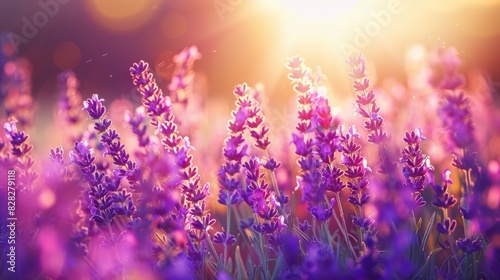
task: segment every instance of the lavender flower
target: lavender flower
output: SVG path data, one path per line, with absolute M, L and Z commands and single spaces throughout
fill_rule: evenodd
M 269 130 L 268 126 L 265 122 L 265 118 L 262 112 L 262 108 L 254 96 L 251 101 L 252 101 L 252 105 L 248 111 L 247 114 L 246 124 L 249 130 L 251 136 L 255 141 L 255 146 L 265 151 L 270 143 L 268 134 Z
M 434 200 L 432 204 L 436 207 L 441 208 L 447 209 L 454 206 L 456 204 L 457 200 L 454 196 L 454 195 L 447 192 L 448 188 L 448 186 L 452 184 L 452 182 L 450 178 L 450 175 L 451 171 L 447 170 L 446 169 L 443 173 L 443 183 L 442 185 L 438 184 L 433 184 L 433 188 L 435 192 Z
M 67 278 L 72 275 L 95 279 L 107 278 L 126 279 L 132 277 L 190 279 L 214 278 L 283 279 L 382 279 L 389 278 L 456 279 L 497 278 L 495 258 L 499 251 L 494 241 L 498 234 L 493 210 L 498 208 L 498 162 L 489 158 L 488 172 L 481 162 L 482 157 L 495 157 L 495 151 L 479 146 L 473 135 L 473 110 L 467 99 L 457 90 L 463 83 L 454 56 L 437 57 L 443 72 L 435 87 L 443 97 L 440 114 L 449 137 L 454 166 L 460 171 L 458 179 L 453 179 L 451 170 L 444 170 L 442 180 L 434 180 L 428 154 L 435 156 L 436 150 L 425 152 L 422 131 L 417 129 L 404 133 L 404 148 L 391 148 L 384 128 L 388 120 L 382 118 L 366 74 L 364 57 L 358 56 L 349 59 L 356 98 L 356 108 L 370 136 L 365 140 L 352 125 L 348 130 L 334 116 L 321 69 L 311 71 L 300 57 L 292 57 L 287 65 L 297 103 L 296 130 L 290 137 L 295 149 L 282 144 L 280 156 L 271 156 L 274 152 L 269 143 L 277 143 L 270 133 L 258 89 L 242 84 L 235 87 L 236 105 L 227 126 L 228 133 L 223 143 L 218 173 L 213 178 L 219 186 L 218 195 L 211 198 L 210 185 L 202 180 L 206 165 L 195 166 L 197 152 L 204 154 L 204 150 L 194 150 L 198 139 L 185 137 L 181 123 L 192 121 L 192 115 L 176 115 L 176 106 L 188 103 L 195 90 L 193 63 L 200 57 L 196 48 L 188 48 L 174 58 L 176 70 L 170 84 L 169 94 L 165 97 L 147 63 L 141 61 L 130 68 L 131 77 L 142 99 L 140 106 L 124 117 L 134 139 L 130 143 L 110 119 L 103 99 L 96 95 L 83 101 L 83 110 L 75 111 L 78 82 L 71 72 L 61 74 L 62 89 L 61 112 L 62 128 L 73 127 L 82 120 L 81 113 L 87 113 L 92 123 L 87 131 L 76 135 L 66 160 L 64 144 L 52 149 L 40 172 L 33 158 L 38 144 L 13 117 L 3 122 L 5 134 L 0 135 L 0 171 L 10 176 L 0 176 L 0 192 L 12 209 L 12 195 L 6 193 L 15 168 L 15 186 L 27 191 L 15 197 L 16 214 L 25 218 L 16 223 L 16 243 L 17 275 L 22 278 Z M 364 142 L 378 144 L 383 176 L 370 172 Z M 26 85 L 21 74 L 18 81 L 5 77 L 2 90 L 18 91 Z M 8 244 L 10 228 L 1 227 L 0 244 Z M 399 149 L 402 172 L 395 170 L 392 157 Z M 15 63 L 2 69 L 5 75 L 21 73 Z M 422 218 L 408 222 L 408 214 L 418 208 Z M 425 203 L 429 183 L 434 191 L 431 201 L 434 208 Z M 296 175 L 297 187 L 289 191 L 289 179 Z M 463 223 L 455 219 L 459 209 L 464 219 Z M 398 128 L 398 119 L 391 119 L 391 127 Z M 443 164 L 437 159 L 433 165 L 442 170 Z M 43 174 L 43 181 L 33 181 L 38 173 Z M 297 155 L 295 168 L 290 157 Z M 394 192 L 387 197 L 386 186 Z M 346 215 L 352 221 L 346 226 Z M 341 207 L 346 199 L 349 207 Z
M 236 238 L 233 235 L 229 234 L 225 231 L 221 232 L 219 232 L 214 235 L 213 239 L 214 243 L 222 244 L 225 246 L 233 244 L 236 242 Z
M 472 122 L 472 117 L 469 98 L 465 97 L 463 92 L 453 92 L 445 94 L 442 102 L 439 108 L 439 114 L 441 118 L 443 126 L 447 131 L 449 139 L 455 148 L 462 149 L 474 149 L 473 145 L 475 144 L 474 135 L 474 126 Z M 466 167 L 470 168 L 473 166 L 468 166 Z
M 387 138 L 387 133 L 382 130 L 384 120 L 379 113 L 380 107 L 377 106 L 373 90 L 367 90 L 370 86 L 370 82 L 366 75 L 365 59 L 361 54 L 357 57 L 353 56 L 349 57 L 347 62 L 352 69 L 352 72 L 348 75 L 354 80 L 353 87 L 356 92 L 358 92 L 356 96 L 356 108 L 358 113 L 365 118 L 364 127 L 370 132 L 366 141 L 379 145 Z
M 193 90 L 194 80 L 194 72 L 192 69 L 195 61 L 200 59 L 201 55 L 198 51 L 197 46 L 192 46 L 188 48 L 186 48 L 178 54 L 174 56 L 173 60 L 176 66 L 173 74 L 172 79 L 168 87 L 170 91 L 170 96 L 173 101 L 183 104 L 187 103 L 188 98 L 191 94 Z
M 6 62 L 2 70 L 2 74 L 5 74 L 3 82 L 1 85 L 2 95 L 4 98 L 3 102 L 5 111 L 7 117 L 15 117 L 18 121 L 19 126 L 25 129 L 32 127 L 34 118 L 35 106 L 31 92 L 31 70 L 30 72 L 31 64 L 25 59 L 17 59 Z
M 30 153 L 34 147 L 28 142 L 29 135 L 24 132 L 17 129 L 17 120 L 15 117 L 11 117 L 4 125 L 5 132 L 7 137 L 10 141 L 11 149 L 11 153 L 15 158 L 11 161 L 7 158 L 5 161 L 18 167 L 21 171 L 19 175 L 19 182 L 17 185 L 18 191 L 31 191 L 33 183 L 35 182 L 38 177 L 37 172 L 33 169 L 35 163 Z M 14 167 L 13 165 L 8 168 Z
M 459 72 L 459 67 L 461 63 L 460 59 L 458 57 L 456 49 L 452 48 L 448 48 L 446 49 L 438 49 L 437 51 L 433 52 L 430 58 L 430 62 L 432 67 L 432 74 L 430 80 L 430 84 L 437 88 L 441 90 L 447 90 L 454 91 L 464 85 L 464 78 Z
M 247 113 L 250 106 L 251 102 L 248 96 L 248 88 L 246 84 L 242 84 L 237 86 L 236 86 L 233 92 L 237 97 L 236 108 L 232 113 L 233 119 L 228 124 L 229 134 L 225 141 L 225 147 L 223 151 L 223 154 L 226 160 L 225 161 L 218 173 L 218 179 L 221 189 L 219 197 L 219 202 L 226 205 L 237 204 L 241 202 L 239 195 L 240 190 L 242 189 L 238 176 L 242 162 L 242 158 L 247 155 L 247 145 L 244 143 L 243 134 L 246 128 L 247 117 Z
M 268 183 L 264 179 L 264 174 L 260 172 L 260 164 L 257 158 L 253 157 L 246 162 L 244 164 L 246 175 L 246 179 L 247 187 L 245 195 L 247 202 L 252 208 L 254 213 L 258 215 L 265 220 L 270 221 L 276 220 L 279 211 L 276 208 L 276 194 L 271 189 Z
M 468 238 L 464 238 L 466 239 L 459 238 L 456 242 L 457 246 L 466 254 L 470 254 L 474 252 L 479 251 L 483 249 L 483 246 L 481 238 L 474 238 L 476 239 Z
M 111 124 L 111 120 L 105 116 L 106 109 L 102 103 L 104 100 L 99 98 L 97 94 L 93 94 L 92 98 L 83 102 L 83 108 L 94 122 L 94 128 L 100 136 L 100 141 L 104 146 L 104 156 L 109 155 L 112 157 L 113 163 L 117 168 L 113 170 L 113 178 L 97 171 L 94 163 L 95 159 L 92 155 L 92 150 L 88 147 L 86 142 L 76 142 L 75 147 L 76 154 L 74 153 L 71 157 L 74 162 L 80 166 L 90 185 L 89 193 L 91 202 L 90 206 L 90 211 L 93 219 L 100 223 L 110 225 L 114 217 L 118 215 L 125 216 L 130 218 L 135 212 L 136 208 L 133 203 L 131 195 L 124 189 L 119 188 L 121 178 L 127 178 L 130 184 L 136 183 L 135 177 L 133 176 L 136 164 L 129 160 L 129 155 L 125 149 L 125 145 L 121 144 L 119 135 L 116 130 L 110 129 Z
M 69 72 L 64 72 L 58 75 L 58 80 L 60 84 L 60 89 L 61 95 L 59 103 L 59 109 L 58 113 L 60 118 L 64 120 L 65 123 L 71 126 L 77 124 L 81 121 L 83 117 L 81 113 L 81 105 L 83 101 L 78 89 L 80 83 L 76 76 L 74 72 L 68 71 Z
M 343 153 L 341 164 L 346 165 L 346 170 L 343 175 L 348 178 L 347 187 L 351 192 L 351 196 L 347 199 L 350 203 L 361 208 L 367 203 L 370 197 L 366 191 L 368 187 L 368 180 L 365 173 L 372 170 L 366 165 L 366 159 L 360 155 L 361 146 L 355 143 L 353 139 L 361 137 L 356 131 L 355 126 L 351 126 L 348 132 L 344 134 L 343 127 L 339 129 L 340 135 L 340 139 L 342 144 L 341 149 Z
M 142 103 L 146 110 L 147 114 L 151 119 L 150 124 L 157 129 L 163 135 L 162 144 L 164 145 L 167 159 L 174 161 L 173 172 L 167 182 L 162 183 L 166 190 L 173 191 L 180 187 L 183 196 L 182 207 L 178 207 L 180 218 L 184 217 L 186 232 L 190 239 L 190 258 L 195 269 L 199 270 L 201 263 L 197 261 L 199 254 L 198 250 L 204 250 L 203 240 L 207 240 L 208 232 L 215 223 L 215 219 L 212 219 L 206 208 L 205 198 L 210 195 L 208 183 L 201 186 L 201 177 L 198 172 L 198 168 L 192 164 L 192 157 L 189 153 L 192 148 L 188 138 L 180 136 L 176 125 L 174 116 L 171 111 L 171 98 L 163 96 L 162 90 L 158 88 L 155 80 L 149 70 L 149 66 L 144 60 L 131 66 L 130 71 L 133 81 L 142 97 Z M 193 61 L 199 57 L 196 48 L 191 48 L 189 51 L 176 57 L 179 69 L 177 78 L 192 79 L 192 74 L 190 69 Z M 178 90 L 176 98 L 181 98 L 181 91 L 190 89 L 182 86 L 183 81 L 179 80 L 174 90 Z
M 420 129 L 416 129 L 411 132 L 407 132 L 403 140 L 408 146 L 402 150 L 402 155 L 400 162 L 404 164 L 403 171 L 403 176 L 407 179 L 402 185 L 412 193 L 412 209 L 422 207 L 426 204 L 421 195 L 424 190 L 426 179 L 426 174 L 434 169 L 430 164 L 429 157 L 424 154 L 420 147 L 421 140 L 426 140 Z
M 441 222 L 437 223 L 437 225 L 436 227 L 439 232 L 446 235 L 450 235 L 455 229 L 457 224 L 456 220 L 453 220 L 449 218 L 445 218 L 441 224 Z
M 302 57 L 294 57 L 289 60 L 287 67 L 293 72 L 288 76 L 294 84 L 294 90 L 297 94 L 298 114 L 299 122 L 296 128 L 299 134 L 292 134 L 294 144 L 296 148 L 295 153 L 300 156 L 298 163 L 302 170 L 302 174 L 299 175 L 297 180 L 302 190 L 302 201 L 306 202 L 309 213 L 315 218 L 321 221 L 327 221 L 333 214 L 334 199 L 328 203 L 325 201 L 327 188 L 330 185 L 322 175 L 320 167 L 324 164 L 328 165 L 333 159 L 333 151 L 337 148 L 333 147 L 336 136 L 335 132 L 330 131 L 331 128 L 329 115 L 330 111 L 327 100 L 322 96 L 318 98 L 318 92 L 315 88 L 311 79 L 310 71 L 303 63 Z M 318 118 L 322 121 L 322 127 L 317 126 Z M 313 132 L 316 134 L 316 138 L 307 135 Z M 316 110 L 320 111 L 319 117 Z
M 320 245 L 316 245 L 309 248 L 306 258 L 302 261 L 302 272 L 301 279 L 330 279 L 339 276 L 340 272 L 336 270 L 335 260 L 330 248 Z
M 312 131 L 316 125 L 314 118 L 315 104 L 316 95 L 313 91 L 312 85 L 312 81 L 309 79 L 311 70 L 303 64 L 303 59 L 299 57 L 292 57 L 286 67 L 292 71 L 288 76 L 290 80 L 294 83 L 294 90 L 297 94 L 298 114 L 299 122 L 296 128 L 299 132 L 304 133 Z
M 125 114 L 125 122 L 126 122 L 132 127 L 132 131 L 137 137 L 139 146 L 141 147 L 145 147 L 150 143 L 150 139 L 147 134 L 147 125 L 142 123 L 144 122 L 146 116 L 144 107 L 140 106 L 135 111 L 135 116 L 132 115 L 132 113 L 127 111 Z
M 150 122 L 153 127 L 159 127 L 162 119 L 166 121 L 172 121 L 173 116 L 171 114 L 171 101 L 169 97 L 164 97 L 161 89 L 157 85 L 152 73 L 149 70 L 149 64 L 143 61 L 133 64 L 129 71 L 132 77 L 133 83 L 137 88 L 142 97 L 142 103 L 146 110 L 147 115 L 151 118 Z

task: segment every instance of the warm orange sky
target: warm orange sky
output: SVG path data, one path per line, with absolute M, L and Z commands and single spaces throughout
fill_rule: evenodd
M 104 1 L 48 0 L 39 2 L 31 1 L 2 0 L 0 4 L 0 33 L 4 34 L 2 41 L 17 39 L 18 55 L 25 56 L 33 62 L 34 95 L 50 95 L 49 90 L 58 71 L 68 68 L 74 69 L 82 81 L 83 93 L 101 92 L 106 96 L 120 96 L 132 90 L 127 71 L 133 62 L 143 58 L 155 66 L 156 74 L 168 80 L 172 55 L 188 45 L 197 44 L 204 58 L 197 63 L 196 70 L 207 79 L 209 94 L 216 96 L 229 96 L 234 85 L 245 81 L 251 84 L 261 81 L 272 91 L 280 91 L 286 80 L 284 65 L 290 55 L 301 54 L 312 68 L 320 64 L 325 73 L 341 90 L 345 77 L 344 55 L 350 51 L 362 51 L 376 68 L 379 77 L 394 76 L 405 83 L 404 62 L 405 52 L 415 44 L 422 44 L 426 49 L 455 46 L 468 68 L 481 68 L 492 75 L 494 81 L 500 81 L 500 19 L 500 0 L 379 0 L 375 1 L 347 0 L 258 0 L 172 1 L 150 0 L 116 0 Z

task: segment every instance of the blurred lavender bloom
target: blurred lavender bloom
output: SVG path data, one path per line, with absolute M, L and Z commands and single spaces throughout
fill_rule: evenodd
M 228 273 L 224 271 L 221 271 L 217 273 L 216 279 L 219 280 L 231 280 L 233 279 Z
M 469 98 L 465 97 L 463 92 L 457 93 L 447 93 L 444 97 L 439 109 L 439 114 L 443 123 L 443 127 L 447 130 L 449 139 L 455 148 L 461 149 L 470 148 L 475 144 L 474 133 L 474 127 L 472 120 L 471 108 L 469 104 Z
M 308 250 L 308 252 L 304 259 L 302 263 L 302 272 L 301 279 L 332 279 L 336 277 L 341 275 L 336 268 L 337 267 L 331 249 L 325 246 L 317 245 L 313 245 Z
M 231 234 L 229 234 L 225 231 L 221 231 L 223 232 L 218 232 L 214 234 L 213 238 L 213 242 L 216 243 L 224 245 L 230 245 L 235 243 L 236 242 L 236 238 Z
M 351 191 L 351 195 L 348 201 L 355 205 L 362 207 L 367 203 L 369 197 L 367 193 L 365 193 L 369 185 L 366 172 L 371 170 L 366 163 L 366 159 L 360 155 L 361 145 L 354 142 L 354 138 L 359 138 L 359 135 L 356 131 L 354 126 L 351 126 L 348 132 L 344 133 L 342 126 L 339 129 L 341 144 L 340 148 L 343 153 L 342 157 L 341 164 L 346 166 L 346 170 L 344 172 L 344 176 L 348 178 L 346 187 Z
M 443 180 L 442 185 L 438 184 L 433 184 L 433 188 L 435 192 L 434 200 L 432 204 L 436 207 L 446 209 L 451 207 L 455 205 L 457 201 L 457 200 L 454 196 L 454 195 L 448 192 L 448 186 L 452 184 L 453 183 L 450 177 L 451 171 L 447 169 L 443 171 Z
M 193 67 L 195 61 L 201 59 L 202 55 L 198 51 L 197 46 L 193 46 L 184 49 L 182 52 L 174 56 L 173 61 L 176 66 L 173 73 L 171 82 L 168 87 L 170 91 L 170 95 L 173 101 L 185 104 L 192 93 L 194 84 L 194 74 Z
M 21 128 L 26 129 L 32 127 L 35 113 L 35 104 L 32 96 L 31 71 L 32 66 L 27 59 L 20 58 L 6 61 L 1 70 L 2 83 L 0 85 L 0 94 L 3 98 L 3 105 L 7 118 L 14 117 L 17 119 Z
M 242 229 L 246 229 L 251 227 L 254 223 L 254 218 L 250 217 L 248 218 L 240 221 L 240 226 Z
M 74 72 L 70 71 L 66 71 L 58 75 L 58 80 L 60 87 L 60 94 L 59 109 L 58 113 L 60 118 L 61 118 L 69 125 L 74 125 L 80 122 L 83 117 L 81 113 L 80 107 L 83 100 L 81 95 L 78 90 L 79 85 L 80 83 L 76 76 Z
M 365 58 L 361 54 L 358 56 L 351 56 L 347 61 L 352 70 L 349 75 L 353 80 L 353 87 L 356 92 L 356 106 L 357 112 L 365 119 L 364 124 L 364 128 L 370 132 L 366 141 L 379 145 L 387 139 L 387 133 L 382 130 L 384 120 L 380 114 L 380 107 L 378 107 L 372 90 L 367 91 L 370 86 L 370 81 L 366 76 Z
M 436 229 L 441 233 L 446 235 L 450 235 L 455 229 L 457 224 L 456 220 L 448 218 L 446 218 L 442 221 L 444 222 L 438 222 L 436 226 Z
M 3 128 L 4 126 L 5 133 L 11 145 L 11 154 L 15 157 L 11 160 L 5 160 L 10 165 L 9 168 L 18 167 L 20 171 L 19 174 L 19 181 L 16 185 L 16 188 L 21 191 L 32 191 L 32 186 L 38 177 L 38 173 L 35 171 L 34 166 L 35 162 L 30 154 L 33 148 L 33 146 L 28 142 L 29 135 L 24 132 L 17 129 L 17 119 L 14 117 L 10 117 L 8 121 L 4 123 Z
M 449 90 L 453 91 L 459 88 L 464 85 L 464 78 L 459 72 L 459 67 L 461 62 L 458 56 L 457 50 L 453 48 L 449 48 L 443 49 L 439 48 L 436 52 L 433 52 L 430 58 L 430 62 L 432 67 L 432 71 L 430 79 L 430 84 L 442 90 Z
M 308 232 L 311 228 L 312 227 L 307 220 L 305 220 L 301 223 L 299 223 L 299 228 L 302 232 L 307 233 L 308 233 Z
M 403 171 L 402 170 L 403 175 L 406 179 L 402 185 L 412 193 L 412 208 L 417 208 L 425 205 L 425 201 L 421 198 L 421 194 L 424 190 L 425 185 L 428 172 L 434 170 L 433 166 L 430 163 L 429 157 L 424 154 L 420 147 L 421 140 L 427 140 L 423 135 L 421 129 L 416 129 L 410 132 L 406 132 L 405 136 L 403 140 L 408 145 L 402 151 L 402 156 L 399 161 L 404 164 Z
M 145 118 L 145 109 L 142 105 L 135 110 L 135 115 L 134 117 L 131 113 L 127 111 L 124 118 L 127 123 L 132 126 L 132 132 L 137 136 L 139 145 L 141 147 L 145 147 L 150 143 L 150 139 L 147 134 L 147 125 L 142 123 Z

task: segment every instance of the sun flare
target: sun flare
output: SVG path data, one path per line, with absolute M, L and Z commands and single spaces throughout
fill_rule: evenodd
M 353 9 L 357 5 L 358 0 L 281 0 L 282 4 L 286 9 L 299 18 L 311 20 L 332 20 L 340 16 L 344 15 Z

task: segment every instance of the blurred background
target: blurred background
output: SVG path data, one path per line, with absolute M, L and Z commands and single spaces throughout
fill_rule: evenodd
M 328 79 L 325 83 L 335 116 L 353 116 L 354 94 L 345 61 L 348 55 L 361 52 L 366 56 L 368 71 L 384 116 L 388 119 L 388 130 L 398 131 L 393 138 L 400 139 L 409 122 L 412 129 L 423 126 L 426 135 L 432 135 L 436 140 L 427 145 L 435 165 L 450 166 L 451 154 L 443 153 L 437 115 L 438 94 L 431 94 L 425 71 L 437 49 L 453 48 L 462 62 L 461 71 L 467 79 L 469 92 L 474 94 L 481 109 L 473 112 L 477 124 L 488 123 L 499 118 L 500 94 L 500 0 L 84 0 L 0 0 L 0 72 L 0 103 L 6 105 L 4 92 L 11 84 L 3 85 L 1 78 L 13 73 L 16 67 L 27 68 L 25 80 L 32 82 L 23 89 L 32 93 L 36 109 L 26 105 L 28 113 L 36 113 L 30 141 L 34 146 L 34 159 L 47 159 L 49 149 L 62 144 L 67 152 L 74 142 L 58 136 L 71 133 L 67 127 L 58 124 L 58 106 L 61 95 L 56 76 L 63 71 L 72 70 L 80 81 L 79 91 L 85 100 L 95 93 L 104 98 L 109 112 L 127 147 L 135 147 L 137 142 L 130 130 L 119 125 L 125 110 L 133 110 L 142 100 L 130 78 L 129 67 L 142 59 L 149 63 L 161 88 L 167 93 L 174 67 L 173 56 L 194 44 L 203 57 L 194 64 L 196 75 L 191 106 L 176 117 L 188 131 L 180 134 L 190 136 L 196 151 L 195 163 L 203 168 L 203 178 L 217 186 L 216 172 L 220 165 L 223 139 L 227 136 L 226 124 L 235 100 L 232 92 L 235 85 L 246 82 L 252 87 L 259 83 L 255 88 L 263 94 L 266 118 L 272 125 L 274 153 L 291 170 L 296 167 L 296 157 L 279 157 L 289 154 L 290 133 L 279 133 L 284 130 L 293 128 L 296 118 L 294 93 L 285 66 L 290 56 L 300 55 L 314 71 L 320 70 Z M 487 143 L 481 151 L 496 173 L 499 169 L 500 123 L 489 126 L 476 126 L 479 143 Z M 500 202 L 500 186 L 492 189 L 488 207 L 498 209 Z M 291 174 L 278 174 L 278 180 L 288 187 L 295 187 L 295 181 Z M 17 61 L 16 66 L 3 67 L 6 61 Z M 86 115 L 82 124 L 87 127 L 90 123 Z M 443 63 L 453 61 L 445 53 Z M 6 116 L 0 107 L 0 121 Z
M 310 66 L 321 65 L 326 75 L 333 81 L 345 78 L 344 58 L 346 49 L 362 51 L 377 67 L 378 76 L 395 76 L 404 81 L 404 59 L 407 48 L 417 43 L 429 48 L 455 46 L 467 68 L 481 68 L 488 72 L 494 81 L 500 82 L 500 18 L 500 1 L 496 0 L 379 0 L 375 1 L 347 0 L 164 0 L 91 0 L 87 1 L 67 0 L 1 0 L 0 5 L 0 32 L 4 41 L 14 42 L 17 56 L 26 57 L 33 65 L 33 94 L 40 97 L 51 94 L 49 89 L 59 71 L 73 69 L 81 80 L 83 93 L 98 92 L 105 96 L 117 96 L 132 91 L 128 70 L 133 62 L 143 59 L 154 65 L 158 78 L 167 80 L 171 74 L 172 56 L 187 46 L 197 45 L 204 58 L 196 64 L 196 72 L 206 77 L 210 95 L 230 96 L 234 84 L 246 81 L 250 83 L 263 82 L 271 92 L 278 93 L 286 80 L 284 65 L 290 55 L 301 54 Z
M 137 94 L 130 80 L 128 69 L 134 62 L 143 59 L 152 65 L 160 85 L 166 88 L 173 70 L 172 56 L 188 46 L 196 45 L 204 57 L 196 63 L 195 69 L 201 90 L 211 99 L 233 104 L 232 88 L 237 84 L 247 82 L 251 85 L 261 81 L 266 87 L 270 105 L 280 106 L 284 97 L 291 98 L 292 93 L 284 65 L 290 55 L 302 55 L 310 67 L 321 66 L 334 91 L 344 95 L 352 94 L 344 60 L 349 53 L 362 52 L 368 57 L 371 73 L 376 75 L 375 83 L 379 84 L 386 77 L 392 77 L 403 84 L 407 83 L 406 60 L 424 55 L 423 49 L 429 50 L 454 46 L 462 60 L 464 69 L 478 69 L 491 78 L 494 86 L 500 85 L 500 19 L 500 0 L 450 0 L 444 1 L 422 0 L 242 0 L 91 0 L 87 1 L 67 0 L 1 0 L 0 5 L 0 31 L 4 55 L 26 58 L 32 64 L 32 92 L 40 106 L 53 108 L 57 101 L 56 76 L 63 70 L 74 70 L 81 83 L 80 91 L 85 99 L 95 92 L 106 98 L 124 97 L 132 100 Z M 39 110 L 40 117 L 52 117 L 52 110 Z

